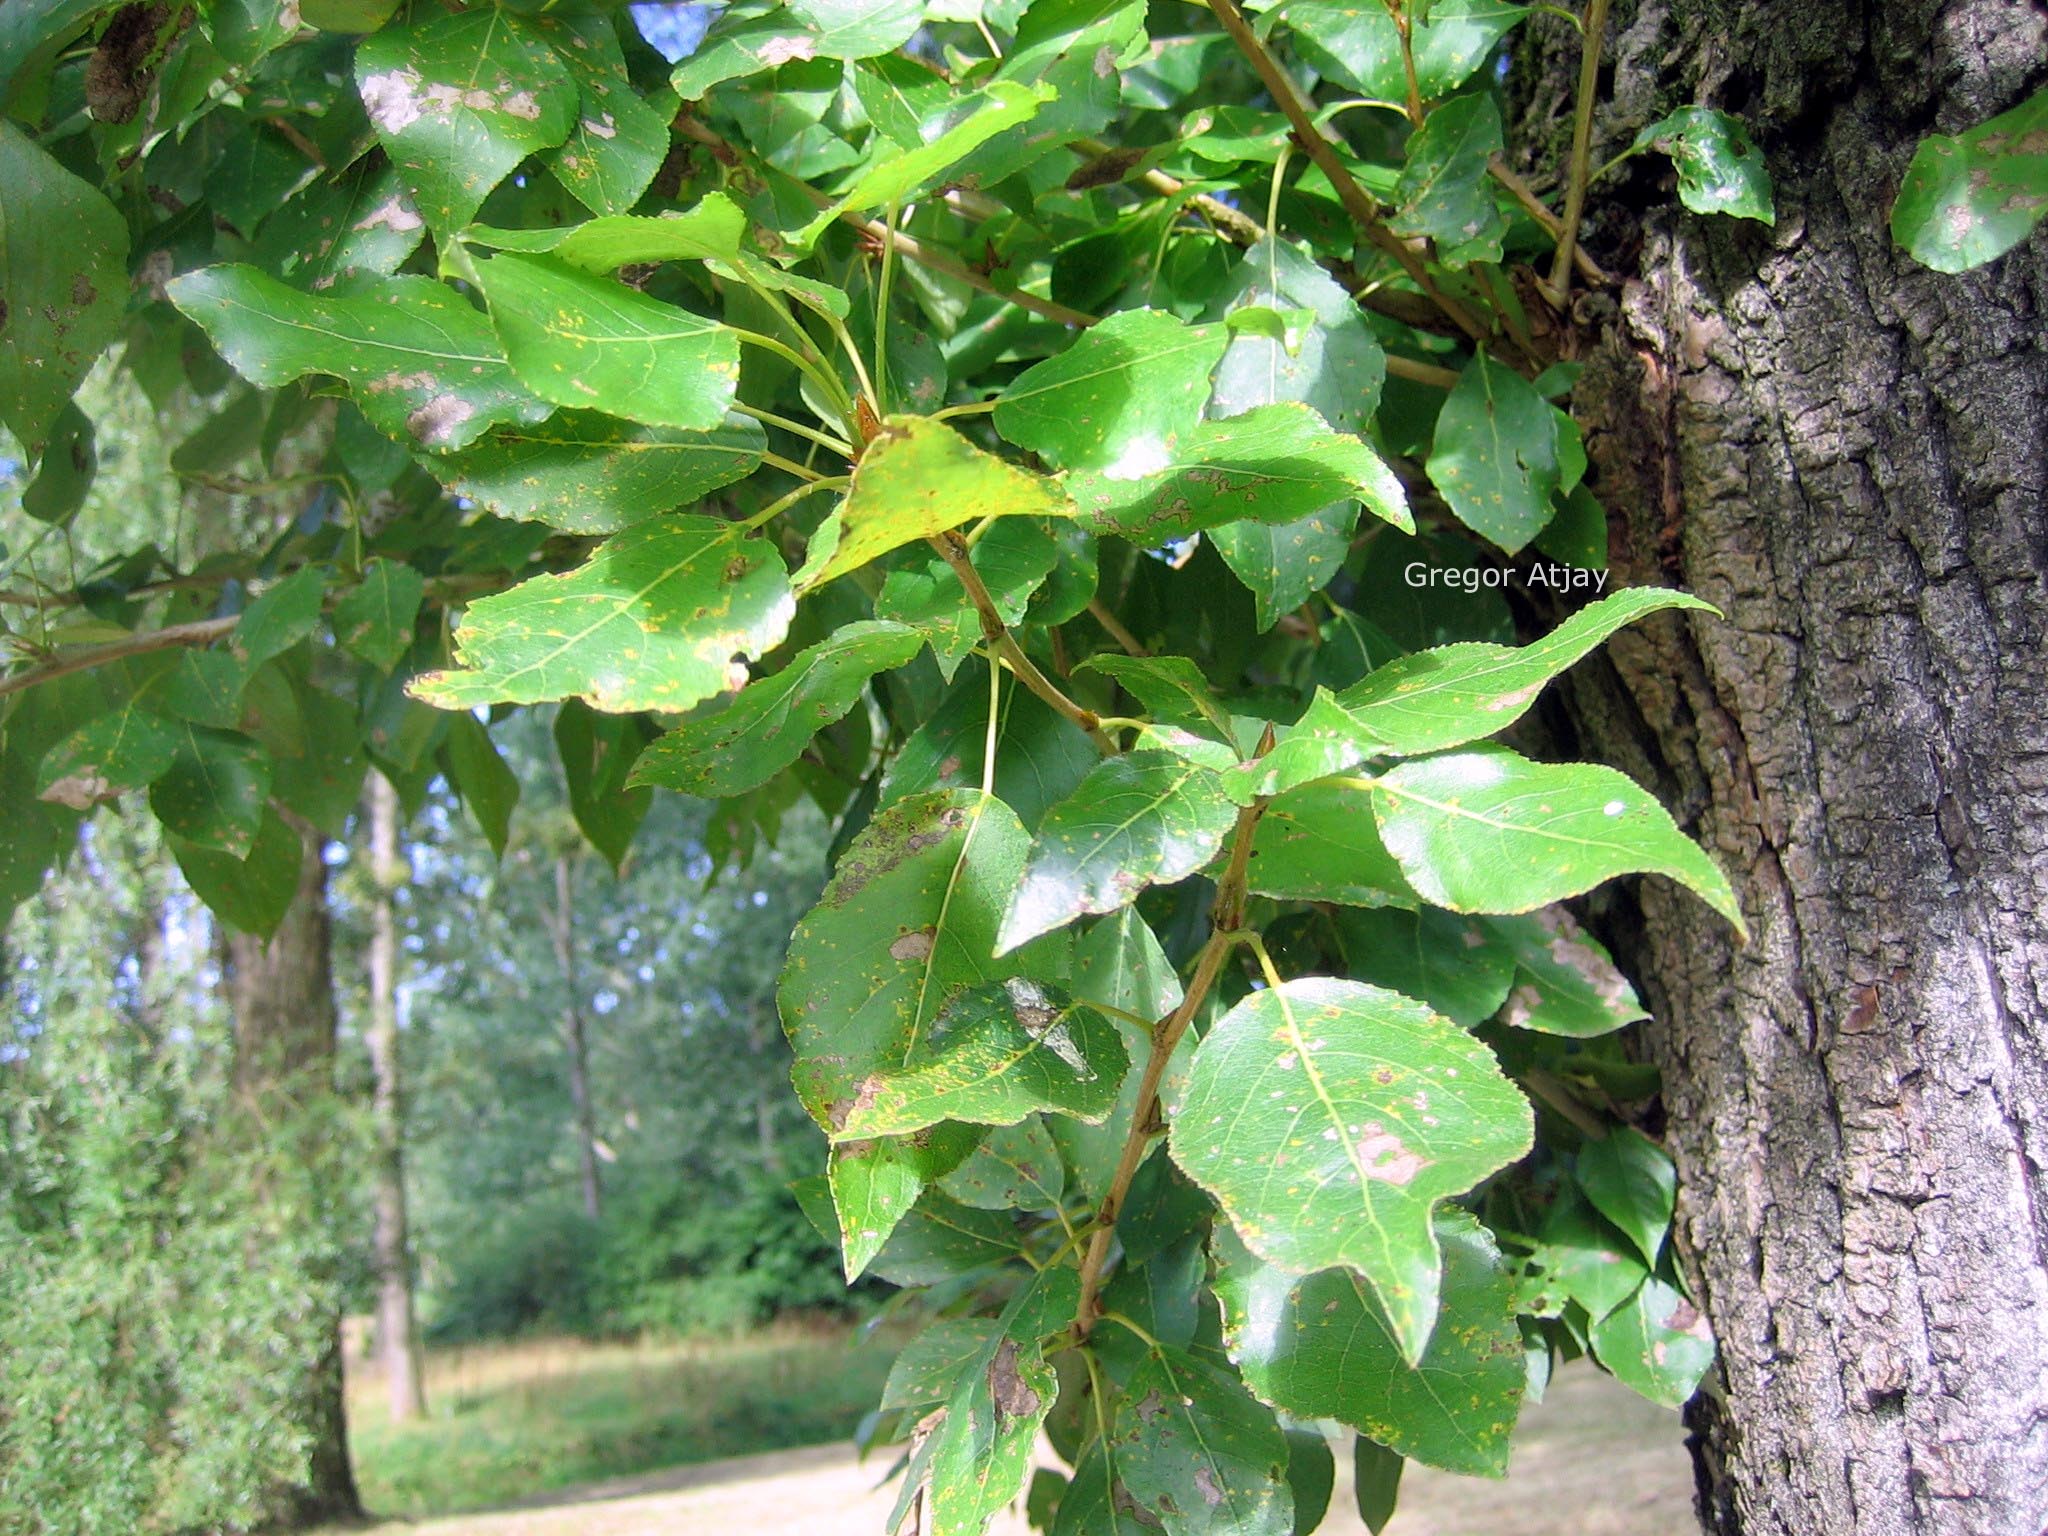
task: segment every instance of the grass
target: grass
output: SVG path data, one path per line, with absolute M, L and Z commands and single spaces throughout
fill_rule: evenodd
M 783 1323 L 735 1340 L 618 1344 L 556 1338 L 431 1351 L 427 1361 L 428 1416 L 403 1425 L 390 1422 L 381 1372 L 351 1360 L 348 1395 L 350 1438 L 363 1503 L 377 1515 L 420 1517 L 500 1505 L 557 1488 L 695 1462 L 845 1438 L 877 1398 L 898 1341 L 857 1341 L 845 1325 Z

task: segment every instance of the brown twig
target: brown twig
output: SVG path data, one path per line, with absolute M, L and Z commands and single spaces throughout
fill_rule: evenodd
M 1086 1339 L 1096 1319 L 1104 1266 L 1124 1200 L 1154 1137 L 1159 1134 L 1160 1085 L 1174 1051 L 1210 991 L 1237 939 L 1242 920 L 1251 845 L 1264 801 L 1256 801 L 1240 811 L 1234 832 L 1231 857 L 1211 908 L 1211 929 L 1179 1006 L 1155 1025 L 1129 1128 L 1115 1170 L 1101 1202 L 1080 1271 L 1080 1293 L 1074 1325 L 1077 1338 Z M 1270 729 L 1261 751 L 1271 745 Z
M 1106 756 L 1116 754 L 1116 743 L 1102 730 L 1099 717 L 1070 698 L 1031 661 L 999 615 L 992 598 L 971 561 L 966 543 L 957 533 L 949 532 L 931 537 L 928 541 L 955 573 L 979 617 L 985 642 L 1026 686 L 1063 717 L 1083 730 Z
M 1437 308 L 1474 342 L 1487 340 L 1487 330 L 1459 302 L 1439 290 L 1429 276 L 1420 256 L 1384 223 L 1378 203 L 1354 177 L 1316 123 L 1286 71 L 1255 34 L 1234 0 L 1207 0 L 1212 11 L 1294 127 L 1296 140 L 1331 184 L 1343 206 L 1369 242 L 1394 259 Z
M 1562 243 L 1563 222 L 1541 200 L 1522 178 L 1513 172 L 1497 154 L 1490 158 L 1488 168 L 1491 175 L 1554 240 Z M 1580 247 L 1574 246 L 1573 263 L 1580 274 L 1588 283 L 1607 288 L 1617 287 L 1619 282 Z
M 239 614 L 185 623 L 136 633 L 118 640 L 78 648 L 40 666 L 0 679 L 0 698 L 70 675 L 131 657 L 179 647 L 206 645 L 232 631 L 239 621 Z
M 1567 299 L 1588 182 L 1592 124 L 1598 83 L 1598 70 L 1611 0 L 1588 0 L 1582 39 L 1581 65 L 1578 82 L 1569 176 L 1561 229 L 1550 276 L 1550 286 L 1563 299 Z
M 1131 657 L 1144 657 L 1152 654 L 1099 598 L 1091 597 L 1087 605 L 1087 611 L 1113 640 Z

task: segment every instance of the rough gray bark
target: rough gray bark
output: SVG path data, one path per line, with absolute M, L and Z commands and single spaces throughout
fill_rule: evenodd
M 370 1015 L 365 1036 L 373 1070 L 376 1165 L 374 1187 L 373 1261 L 378 1281 L 377 1347 L 386 1375 L 390 1414 L 397 1423 L 425 1413 L 419 1340 L 413 1294 L 408 1212 L 404 1178 L 404 1114 L 396 990 L 397 954 L 395 895 L 407 872 L 398 847 L 399 797 L 383 774 L 373 771 L 369 778 L 371 837 L 370 864 L 376 890 L 369 960 Z
M 1647 163 L 1589 207 L 1597 255 L 1632 279 L 1616 314 L 1581 306 L 1597 325 L 1574 406 L 1587 419 L 1620 581 L 1680 583 L 1721 605 L 1728 620 L 1655 626 L 1615 642 L 1611 670 L 1584 669 L 1570 703 L 1587 751 L 1623 765 L 1679 809 L 1738 882 L 1755 940 L 1744 949 L 1700 905 L 1654 882 L 1616 934 L 1645 980 L 1681 1192 L 1678 1239 L 1722 1350 L 1719 1378 L 1692 1407 L 1703 1520 L 1718 1533 L 2040 1533 L 2048 1522 L 2048 674 L 2048 234 L 1974 275 L 1921 271 L 1891 247 L 1886 215 L 1912 147 L 1925 132 L 1970 127 L 2048 81 L 2048 12 L 2010 0 L 1786 6 L 1751 0 L 1654 0 L 1619 16 L 1612 90 L 1595 164 L 1669 107 L 1694 100 L 1743 112 L 1757 127 L 1777 186 L 1777 228 L 1684 216 Z M 1567 44 L 1541 71 L 1523 118 L 1539 166 L 1577 49 Z
M 244 934 L 227 935 L 225 983 L 235 1026 L 236 1085 L 246 1104 L 273 1132 L 277 1154 L 303 1158 L 317 1180 L 331 1176 L 325 1139 L 330 1123 L 336 1024 L 327 882 L 320 834 L 301 825 L 302 857 L 298 892 L 277 931 L 266 941 Z M 276 1490 L 270 1501 L 273 1525 L 293 1529 L 361 1514 L 347 1450 L 338 1308 L 319 1357 L 280 1365 L 297 1374 L 295 1421 L 308 1438 L 308 1464 L 303 1478 Z M 264 1199 L 260 1180 L 251 1189 L 252 1200 Z

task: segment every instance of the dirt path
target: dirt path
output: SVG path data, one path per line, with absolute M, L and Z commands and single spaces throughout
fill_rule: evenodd
M 1671 1536 L 1691 1528 L 1691 1474 L 1676 1415 L 1652 1406 L 1585 1367 L 1563 1372 L 1544 1403 L 1525 1412 L 1509 1479 L 1500 1483 L 1409 1469 L 1400 1510 L 1385 1536 Z M 833 1445 L 716 1462 L 579 1488 L 515 1509 L 377 1527 L 371 1536 L 806 1536 L 878 1536 L 893 1502 L 894 1488 L 875 1489 L 887 1463 L 858 1464 L 848 1447 Z M 1350 1502 L 1348 1467 L 1339 1466 L 1340 1483 L 1325 1536 L 1366 1536 Z M 992 1536 L 1026 1536 L 1027 1526 L 1019 1515 L 996 1523 Z

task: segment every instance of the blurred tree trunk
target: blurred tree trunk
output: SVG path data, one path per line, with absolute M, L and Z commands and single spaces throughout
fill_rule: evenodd
M 586 1215 L 594 1221 L 600 1218 L 602 1198 L 594 1110 L 589 1080 L 586 1034 L 575 951 L 572 856 L 560 853 L 554 863 L 555 903 L 549 925 L 566 995 L 563 1030 L 568 1057 L 569 1082 L 578 1146 L 582 1202 Z
M 235 932 L 225 937 L 226 985 L 235 1026 L 235 1081 L 242 1100 L 274 1138 L 269 1149 L 280 1159 L 296 1162 L 306 1171 L 308 1186 L 324 1195 L 311 1209 L 314 1219 L 332 1205 L 335 1028 L 336 1023 L 326 872 L 319 833 L 299 823 L 303 851 L 298 891 L 279 928 L 267 941 Z M 281 1367 L 297 1373 L 295 1418 L 307 1437 L 310 1456 L 304 1480 L 277 1489 L 271 1501 L 273 1524 L 295 1528 L 361 1513 L 346 1443 L 339 1309 L 337 1305 L 318 1356 Z M 308 1207 L 300 1202 L 280 1211 L 280 1221 L 308 1220 Z M 261 1202 L 270 1191 L 260 1177 L 251 1184 L 251 1199 Z M 333 1274 L 313 1274 L 309 1282 L 331 1285 Z M 335 1245 L 317 1240 L 308 1246 L 332 1254 Z
M 1721 1347 L 1721 1372 L 1690 1408 L 1703 1521 L 1717 1533 L 2041 1533 L 2048 1518 L 2048 687 L 2041 659 L 2048 636 L 2048 231 L 1980 272 L 1954 278 L 1919 269 L 1893 248 L 1886 220 L 1901 175 L 1922 134 L 1963 129 L 2013 105 L 2048 78 L 2048 16 L 2020 0 L 1773 6 L 1758 0 L 1649 0 L 1619 9 L 1608 48 L 1614 80 L 1593 146 L 1596 167 L 1672 106 L 1696 101 L 1741 113 L 1756 127 L 1776 184 L 1777 226 L 1683 214 L 1653 156 L 1594 188 L 1588 210 L 1593 253 L 1630 279 L 1619 305 L 1584 298 L 1586 371 L 1574 392 L 1610 517 L 1617 582 L 1680 584 L 1716 602 L 1728 620 L 1650 625 L 1575 677 L 1568 710 L 1588 752 L 1621 765 L 1680 810 L 1736 879 L 1755 939 L 1744 948 L 1699 904 L 1655 881 L 1607 926 L 1645 984 L 1681 1191 L 1678 1242 Z M 1546 22 L 1517 62 L 1523 168 L 1555 182 L 1579 50 L 1564 28 Z
M 371 873 L 376 892 L 369 962 L 370 1014 L 366 1040 L 373 1070 L 377 1168 L 374 1195 L 374 1260 L 378 1281 L 377 1347 L 385 1370 L 392 1420 L 402 1423 L 426 1411 L 414 1298 L 404 1168 L 404 1110 L 396 988 L 397 956 L 396 891 L 406 878 L 407 866 L 399 853 L 397 793 L 382 773 L 373 770 L 368 777 L 371 818 Z

